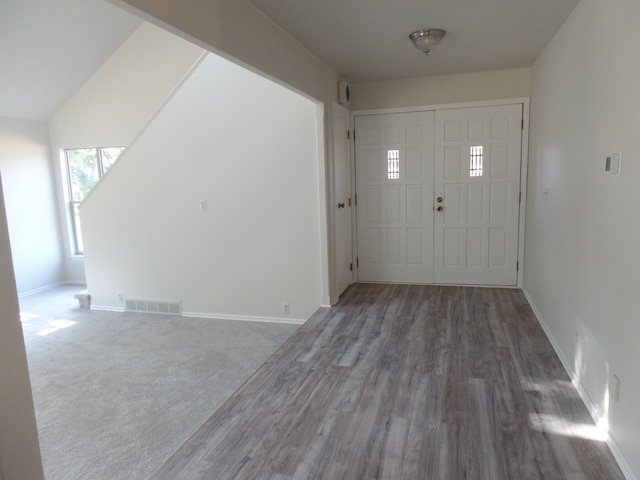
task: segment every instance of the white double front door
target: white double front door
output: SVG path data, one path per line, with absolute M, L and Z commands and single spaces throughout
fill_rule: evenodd
M 359 281 L 418 283 L 495 285 L 515 285 L 517 281 L 520 177 L 522 130 L 522 104 L 391 114 L 357 116 L 355 120 L 358 266 Z

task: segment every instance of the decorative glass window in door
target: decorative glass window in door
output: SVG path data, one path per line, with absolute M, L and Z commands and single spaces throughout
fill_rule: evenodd
M 388 179 L 400 179 L 400 155 L 399 150 L 388 150 L 387 155 L 387 167 Z
M 470 146 L 470 177 L 478 177 L 483 175 L 483 146 Z

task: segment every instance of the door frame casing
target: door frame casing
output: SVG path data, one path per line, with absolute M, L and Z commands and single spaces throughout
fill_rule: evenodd
M 351 124 L 352 120 L 351 113 L 347 108 L 334 101 L 332 104 L 331 116 L 332 114 L 332 149 L 333 169 L 331 181 L 331 189 L 329 202 L 331 206 L 330 211 L 333 220 L 334 230 L 335 246 L 334 244 L 333 280 L 335 288 L 339 290 L 338 280 L 339 268 L 338 264 L 339 260 L 337 255 L 338 249 L 339 235 L 335 207 L 338 200 L 336 197 L 336 157 L 335 159 L 336 146 L 340 134 L 346 135 L 346 132 L 340 132 L 336 131 L 336 115 L 346 115 L 346 123 L 345 128 L 351 131 Z M 348 143 L 346 163 L 349 174 L 348 192 L 349 202 L 348 208 L 350 213 L 351 229 L 350 233 L 351 237 L 351 261 L 353 265 L 354 254 L 353 245 L 353 220 L 355 208 L 352 209 L 352 204 L 351 200 L 355 191 L 353 187 L 353 180 L 354 172 L 352 169 L 352 146 L 351 135 L 347 137 Z M 331 300 L 332 305 L 336 303 L 343 292 L 339 292 Z M 352 269 L 349 285 L 353 284 L 355 280 L 355 273 Z
M 467 108 L 521 104 L 522 108 L 523 120 L 521 146 L 520 194 L 518 234 L 518 250 L 517 259 L 519 267 L 517 273 L 517 281 L 516 286 L 505 286 L 505 288 L 522 288 L 523 282 L 524 261 L 525 215 L 526 211 L 528 163 L 530 97 L 518 97 L 514 98 L 429 105 L 360 110 L 351 111 L 351 131 L 355 130 L 355 117 L 360 116 L 418 112 L 423 111 L 433 111 L 463 108 Z M 357 207 L 352 216 L 352 232 L 353 258 L 358 259 L 357 242 Z M 355 142 L 351 141 L 351 150 L 352 192 L 355 193 Z M 357 260 L 354 266 L 354 281 L 358 282 Z

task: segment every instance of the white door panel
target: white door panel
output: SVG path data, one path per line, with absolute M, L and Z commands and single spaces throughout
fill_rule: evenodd
M 358 272 L 358 280 L 387 282 L 497 285 L 516 285 L 517 279 L 522 104 L 501 106 L 454 109 L 424 112 L 362 116 L 356 117 L 356 164 Z
M 435 282 L 440 283 L 451 283 L 497 285 L 516 285 L 517 271 L 522 106 L 518 105 L 441 110 L 436 113 L 435 197 L 443 200 L 436 203 L 436 208 L 441 207 L 443 211 L 435 211 Z
M 434 112 L 420 112 L 418 113 L 362 116 L 356 117 L 356 187 L 358 203 L 357 218 L 358 252 L 358 279 L 362 281 L 433 283 L 433 150 Z
M 334 190 L 335 234 L 336 238 L 335 249 L 335 274 L 337 295 L 341 295 L 352 282 L 353 273 L 352 268 L 352 240 L 351 193 L 350 156 L 349 152 L 350 146 L 347 134 L 350 129 L 350 118 L 348 110 L 334 103 L 333 110 L 333 143 L 334 165 Z

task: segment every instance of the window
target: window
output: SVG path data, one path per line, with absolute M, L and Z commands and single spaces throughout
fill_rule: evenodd
M 84 250 L 79 215 L 79 205 L 102 176 L 115 162 L 125 147 L 108 147 L 106 148 L 89 148 L 65 150 L 65 160 L 68 189 L 68 197 L 70 201 L 70 211 L 73 222 L 74 252 L 78 255 L 82 255 Z
M 483 176 L 483 146 L 470 146 L 470 176 L 472 177 Z
M 400 154 L 399 150 L 388 150 L 387 155 L 387 161 L 388 179 L 400 179 Z

